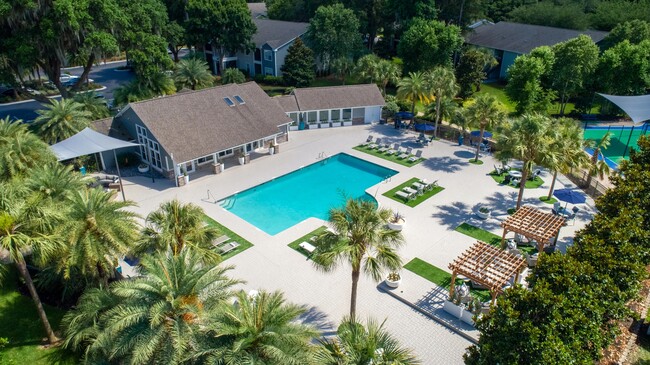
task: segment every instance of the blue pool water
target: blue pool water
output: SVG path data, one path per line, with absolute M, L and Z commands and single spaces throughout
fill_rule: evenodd
M 365 193 L 366 189 L 397 173 L 398 172 L 346 154 L 338 154 L 328 158 L 226 198 L 220 202 L 221 206 L 269 234 L 274 235 L 310 217 L 327 220 L 329 209 L 342 206 L 346 198 L 361 198 L 374 199 Z

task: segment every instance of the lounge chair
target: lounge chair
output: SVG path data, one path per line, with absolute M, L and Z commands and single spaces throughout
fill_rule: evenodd
M 412 184 L 413 187 L 418 190 L 424 190 L 428 185 L 425 180 L 421 180 L 420 182 L 416 182 Z
M 408 187 L 405 187 L 401 190 L 407 193 L 408 194 L 409 194 L 413 195 L 418 193 L 418 190 L 415 190 Z
M 402 153 L 399 155 L 398 156 L 399 159 L 404 159 L 410 157 L 413 149 L 414 148 L 408 147 L 405 153 Z
M 219 246 L 220 255 L 221 254 L 223 255 L 235 249 L 241 245 L 238 242 L 232 241 Z
M 422 150 L 418 150 L 415 155 L 408 158 L 408 161 L 411 162 L 415 162 L 419 160 L 422 156 Z
M 316 250 L 316 247 L 310 243 L 308 242 L 303 242 L 299 244 L 299 247 L 311 254 L 312 253 Z
M 374 149 L 379 147 L 381 143 L 382 138 L 377 138 L 374 143 L 369 144 L 368 147 L 369 148 Z
M 389 149 L 386 153 L 389 155 L 395 154 L 398 153 L 399 149 L 399 144 L 397 143 L 395 143 L 392 148 L 393 149 Z
M 367 139 L 363 144 L 362 142 L 362 146 L 367 146 L 371 144 L 373 139 L 373 136 L 371 135 L 369 135 Z
M 227 235 L 223 235 L 219 237 L 212 241 L 212 245 L 216 248 L 219 248 L 220 245 L 224 243 L 230 239 Z
M 410 194 L 403 191 L 398 191 L 394 194 L 397 196 L 403 199 L 404 201 L 408 201 L 414 198 L 413 194 Z

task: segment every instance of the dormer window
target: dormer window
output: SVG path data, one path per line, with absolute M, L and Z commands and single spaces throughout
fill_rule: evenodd
M 227 105 L 232 107 L 233 106 L 236 104 L 230 99 L 231 98 L 225 97 L 223 98 Z

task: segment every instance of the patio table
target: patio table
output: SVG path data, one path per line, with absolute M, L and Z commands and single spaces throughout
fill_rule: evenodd
M 507 173 L 512 177 L 516 178 L 520 178 L 522 177 L 522 173 L 519 171 L 513 170 L 511 170 Z

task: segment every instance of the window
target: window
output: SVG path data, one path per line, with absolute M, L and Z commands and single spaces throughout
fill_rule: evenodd
M 269 75 L 273 76 L 274 73 L 272 68 L 269 67 L 265 67 L 264 70 L 265 71 L 265 75 Z
M 146 128 L 145 128 L 141 126 L 136 124 L 136 128 L 137 134 L 141 135 L 145 137 L 147 137 L 147 132 Z
M 327 122 L 329 119 L 329 111 L 327 110 L 323 111 L 320 111 L 319 114 L 319 121 L 322 122 Z
M 231 149 L 227 149 L 229 150 L 222 151 L 218 153 L 218 156 L 221 157 L 228 156 L 233 154 L 233 150 Z
M 341 112 L 340 114 L 340 109 L 333 109 L 335 110 L 331 110 L 331 118 L 333 121 L 337 121 L 340 120 Z
M 288 114 L 289 118 L 293 121 L 292 124 L 293 125 L 297 125 L 298 121 L 298 113 L 294 112 Z
M 272 61 L 272 59 L 273 55 L 271 50 L 264 50 L 264 60 L 268 61 Z
M 238 95 L 234 95 L 234 99 L 240 104 L 245 104 L 244 100 Z
M 258 47 L 257 49 L 256 47 L 254 55 L 254 60 L 257 61 L 261 61 L 261 51 Z
M 350 120 L 352 116 L 352 110 L 350 109 L 343 109 L 343 120 Z
M 223 98 L 227 105 L 232 107 L 233 106 L 235 105 L 233 101 L 230 98 L 226 97 L 224 98 Z
M 317 119 L 317 113 L 316 111 L 312 111 L 307 113 L 307 122 L 311 124 L 316 123 Z

